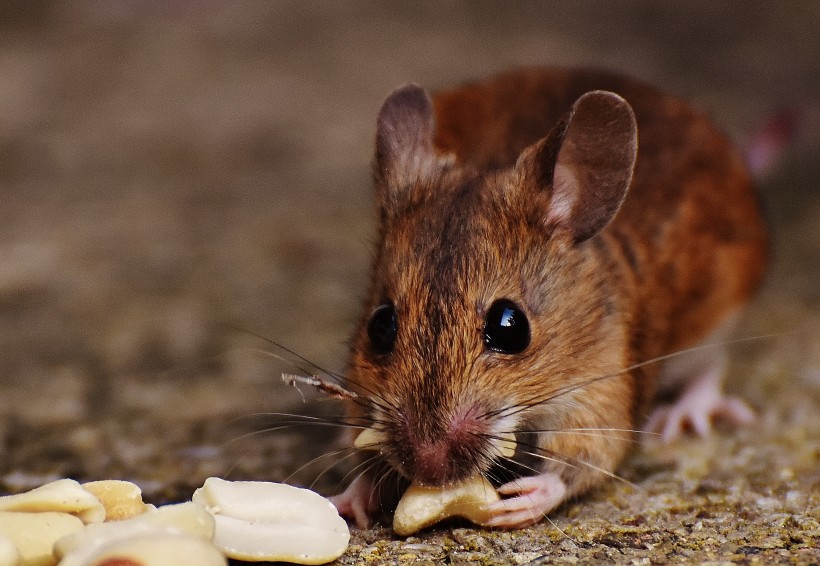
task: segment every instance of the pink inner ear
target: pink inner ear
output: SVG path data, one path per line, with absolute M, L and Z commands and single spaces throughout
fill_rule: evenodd
M 573 209 L 577 201 L 579 190 L 579 186 L 577 178 L 571 168 L 558 162 L 554 169 L 552 194 L 547 218 L 548 224 L 554 225 L 561 224 L 566 224 L 570 221 Z

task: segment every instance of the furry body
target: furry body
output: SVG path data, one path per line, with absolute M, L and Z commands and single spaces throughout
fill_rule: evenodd
M 632 79 L 596 71 L 528 68 L 435 94 L 431 99 L 415 86 L 400 90 L 386 101 L 379 116 L 374 173 L 380 229 L 366 313 L 353 340 L 348 376 L 350 387 L 371 400 L 370 406 L 350 403 L 350 417 L 381 432 L 381 462 L 411 482 L 443 486 L 481 472 L 502 485 L 497 526 L 514 527 L 532 523 L 568 497 L 582 493 L 611 473 L 622 459 L 634 431 L 645 423 L 657 391 L 659 364 L 635 365 L 698 344 L 720 328 L 750 300 L 763 275 L 767 243 L 757 199 L 741 156 L 706 116 L 685 102 Z M 500 298 L 514 302 L 528 318 L 532 336 L 526 349 L 513 355 L 489 350 L 481 336 L 489 307 Z M 370 471 L 336 502 L 359 521 L 378 507 L 376 472 Z M 368 321 L 381 304 L 395 310 L 396 333 L 389 352 L 374 351 Z M 498 443 L 508 433 L 520 439 L 515 463 L 498 457 Z M 505 474 L 520 465 L 530 478 L 516 481 Z M 684 382 L 697 382 L 702 368 L 694 368 Z

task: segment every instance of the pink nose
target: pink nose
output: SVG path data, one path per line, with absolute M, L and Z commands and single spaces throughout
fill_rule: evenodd
M 414 452 L 415 458 L 413 471 L 414 475 L 414 480 L 424 485 L 441 485 L 451 481 L 455 471 L 450 448 L 446 441 L 421 443 Z
M 481 455 L 488 449 L 486 429 L 487 422 L 476 417 L 477 409 L 473 408 L 457 414 L 451 419 L 448 429 L 426 438 L 412 432 L 408 433 L 410 462 L 409 476 L 414 480 L 424 485 L 439 486 L 461 480 L 478 471 L 484 471 L 477 469 L 488 459 Z

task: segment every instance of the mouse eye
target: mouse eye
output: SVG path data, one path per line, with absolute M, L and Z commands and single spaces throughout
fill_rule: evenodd
M 367 328 L 367 332 L 373 348 L 377 354 L 386 354 L 392 351 L 397 331 L 396 315 L 394 307 L 391 303 L 381 305 L 375 309 L 368 322 Z
M 488 310 L 484 326 L 484 342 L 487 348 L 494 351 L 510 354 L 518 353 L 526 349 L 530 342 L 530 327 L 525 313 L 514 303 L 506 298 L 494 302 Z

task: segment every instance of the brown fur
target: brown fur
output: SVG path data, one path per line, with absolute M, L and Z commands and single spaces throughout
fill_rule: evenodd
M 704 114 L 684 102 L 637 81 L 603 72 L 528 68 L 436 94 L 432 100 L 435 116 L 419 121 L 413 106 L 425 103 L 408 92 L 385 104 L 380 119 L 374 175 L 380 216 L 380 234 L 365 317 L 353 340 L 349 376 L 351 387 L 387 407 L 374 413 L 351 403 L 351 417 L 373 419 L 388 438 L 381 450 L 389 463 L 409 479 L 445 484 L 488 469 L 493 459 L 482 433 L 487 423 L 470 416 L 524 404 L 518 429 L 610 428 L 627 430 L 639 427 L 654 393 L 657 364 L 613 376 L 628 366 L 697 344 L 749 300 L 762 278 L 766 252 L 766 234 L 749 177 L 737 152 Z M 570 220 L 551 220 L 558 188 L 549 185 L 566 123 L 560 121 L 580 96 L 593 89 L 618 92 L 631 106 L 638 126 L 638 157 L 623 205 L 617 195 L 591 212 L 600 198 L 573 210 Z M 497 298 L 509 298 L 526 308 L 533 337 L 527 350 L 513 356 L 486 351 L 481 337 L 485 312 Z M 544 450 L 614 471 L 628 444 L 609 437 L 540 434 L 538 444 Z M 394 352 L 376 356 L 367 342 L 367 316 L 384 301 L 393 301 L 399 319 Z M 591 468 L 544 461 L 538 469 L 561 474 L 570 495 L 582 492 L 604 477 Z M 589 159 L 629 159 L 619 151 L 630 139 L 607 136 L 605 129 L 579 144 L 578 154 L 585 159 L 595 145 L 605 148 Z M 618 210 L 602 231 L 595 220 L 607 221 Z

